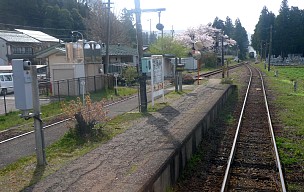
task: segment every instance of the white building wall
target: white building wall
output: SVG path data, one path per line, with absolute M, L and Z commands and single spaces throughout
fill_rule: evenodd
M 5 41 L 1 39 L 0 40 L 0 65 L 8 65 L 8 60 L 6 54 L 7 56 L 7 46 Z

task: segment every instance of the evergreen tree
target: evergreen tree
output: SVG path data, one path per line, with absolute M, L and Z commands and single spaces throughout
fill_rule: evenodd
M 89 9 L 85 1 L 75 0 L 8 0 L 0 0 L 0 24 L 1 22 L 0 29 L 6 29 L 13 30 L 16 28 L 20 28 L 37 30 L 37 26 L 42 31 L 54 36 L 61 37 L 61 35 L 69 33 L 72 29 L 77 30 L 84 30 L 85 28 L 83 20 L 84 17 L 87 17 Z M 53 30 L 48 29 L 53 27 Z
M 259 20 L 255 27 L 254 33 L 251 37 L 251 43 L 252 47 L 256 50 L 260 50 L 258 51 L 261 52 L 261 45 L 263 50 L 264 49 L 267 44 L 267 42 L 270 42 L 270 26 L 274 26 L 275 16 L 273 13 L 268 11 L 267 7 L 263 7 Z M 263 54 L 266 53 L 262 50 L 264 52 L 259 54 L 264 57 L 265 59 L 265 55 L 263 56 Z
M 234 26 L 231 19 L 229 19 L 231 18 L 227 16 L 226 19 L 224 29 L 226 35 L 230 37 L 232 37 L 234 32 Z
M 288 0 L 283 0 L 281 6 L 279 13 L 280 14 L 276 17 L 275 24 L 275 30 L 273 43 L 274 53 L 280 55 L 285 58 L 290 51 L 290 45 L 291 39 L 290 32 L 294 29 L 290 29 L 290 13 L 288 5 Z
M 223 29 L 225 29 L 225 25 L 223 20 L 222 20 L 217 17 L 214 19 L 213 25 L 212 23 L 212 27 L 219 29 L 225 30 Z
M 242 25 L 240 20 L 238 18 L 235 22 L 235 28 L 233 38 L 236 41 L 240 51 L 239 54 L 239 58 L 241 59 L 245 59 L 248 52 L 248 48 L 249 44 L 247 32 L 243 26 Z
M 291 7 L 290 11 L 289 12 L 290 17 L 289 24 L 290 30 L 288 30 L 289 34 L 289 43 L 288 52 L 291 53 L 297 54 L 300 53 L 302 54 L 304 50 L 304 40 L 303 42 L 304 36 L 304 14 L 304 10 L 300 10 L 296 7 Z

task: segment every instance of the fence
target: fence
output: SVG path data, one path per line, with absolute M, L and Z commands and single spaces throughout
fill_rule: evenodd
M 298 56 L 290 56 L 283 59 L 283 58 L 279 56 L 280 57 L 274 58 L 272 57 L 270 61 L 271 64 L 274 65 L 279 65 L 277 66 L 284 65 L 304 65 L 304 57 Z M 268 57 L 266 61 L 265 60 L 266 64 L 268 61 Z
M 111 75 L 96 75 L 98 76 L 93 76 L 77 78 L 61 80 L 53 81 L 52 82 L 48 81 L 40 81 L 39 84 L 39 91 L 40 95 L 53 96 L 53 97 L 70 96 L 79 96 L 83 94 L 83 93 L 94 92 L 107 88 L 114 88 L 114 77 Z

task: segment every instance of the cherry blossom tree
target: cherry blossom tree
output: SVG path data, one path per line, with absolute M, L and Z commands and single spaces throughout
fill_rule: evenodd
M 180 34 L 176 35 L 175 40 L 181 43 L 186 47 L 187 47 L 191 49 L 195 48 L 196 50 L 203 51 L 209 51 L 213 50 L 216 45 L 216 44 L 220 39 L 222 35 L 222 33 L 220 29 L 213 28 L 211 25 L 200 25 L 197 27 L 191 27 L 189 28 L 184 32 Z M 224 37 L 224 44 L 227 45 L 232 46 L 236 44 L 236 41 L 228 37 Z

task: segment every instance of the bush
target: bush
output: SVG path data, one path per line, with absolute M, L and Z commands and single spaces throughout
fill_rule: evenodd
M 216 54 L 212 53 L 205 53 L 204 55 L 203 53 L 203 57 L 202 59 L 204 63 L 206 68 L 216 68 L 217 66 L 217 58 Z
M 182 83 L 185 84 L 194 84 L 195 80 L 191 74 L 184 74 L 182 79 Z
M 129 67 L 124 68 L 122 75 L 124 79 L 126 84 L 129 86 L 135 84 L 136 80 L 138 76 L 137 70 L 136 67 L 131 66 L 127 66 Z
M 93 139 L 97 136 L 100 136 L 101 132 L 100 129 L 103 128 L 107 121 L 110 119 L 107 117 L 108 111 L 104 109 L 105 102 L 104 100 L 97 102 L 92 102 L 90 97 L 88 94 L 85 99 L 85 104 L 84 106 L 79 97 L 75 100 L 70 101 L 68 104 L 63 103 L 62 111 L 66 114 L 68 118 L 72 120 L 67 122 L 70 124 L 71 131 L 75 133 L 75 136 L 79 139 L 87 141 Z

